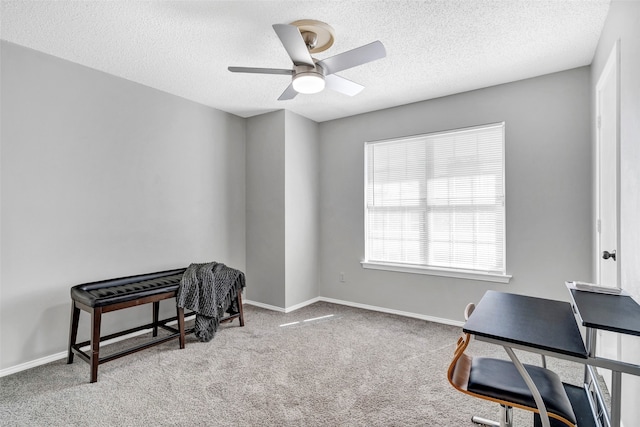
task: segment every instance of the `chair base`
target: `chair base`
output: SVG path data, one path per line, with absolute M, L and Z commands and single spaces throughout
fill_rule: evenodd
M 472 422 L 479 425 L 483 426 L 494 427 L 501 427 L 499 422 L 491 420 L 481 417 L 477 416 L 473 416 L 471 419 Z
M 501 422 L 491 420 L 481 417 L 477 416 L 473 416 L 470 420 L 474 423 L 482 426 L 493 427 L 513 427 L 513 408 L 509 406 L 501 405 Z

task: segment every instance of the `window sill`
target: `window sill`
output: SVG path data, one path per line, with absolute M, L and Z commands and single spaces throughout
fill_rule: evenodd
M 408 273 L 431 275 L 437 276 L 458 278 L 493 282 L 502 283 L 510 283 L 511 275 L 504 275 L 496 273 L 472 272 L 466 270 L 446 269 L 442 269 L 430 267 L 422 267 L 400 264 L 361 261 L 362 268 L 368 269 L 381 270 Z

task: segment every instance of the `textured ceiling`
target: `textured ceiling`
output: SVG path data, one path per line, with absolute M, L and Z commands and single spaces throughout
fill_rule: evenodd
M 537 76 L 590 64 L 609 8 L 609 0 L 550 0 L 322 1 L 2 1 L 1 35 L 2 39 L 78 63 L 244 117 L 284 108 L 319 122 Z M 365 90 L 352 98 L 329 90 L 313 95 L 299 95 L 290 101 L 276 101 L 290 82 L 290 77 L 281 75 L 232 74 L 226 69 L 228 65 L 259 67 L 290 68 L 290 60 L 272 28 L 273 23 L 288 23 L 301 19 L 316 19 L 330 24 L 335 29 L 336 39 L 330 50 L 313 55 L 320 60 L 379 39 L 385 45 L 388 57 L 338 74 L 366 86 Z

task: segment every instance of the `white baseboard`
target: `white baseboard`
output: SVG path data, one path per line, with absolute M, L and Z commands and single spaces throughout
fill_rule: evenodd
M 31 361 L 0 370 L 0 377 L 6 376 L 39 366 L 59 360 L 65 358 L 68 352 L 64 351 L 62 352 L 47 356 Z
M 322 300 L 321 297 L 316 297 L 314 298 L 287 308 L 285 309 L 285 313 L 293 312 L 294 311 L 299 309 L 317 302 Z
M 269 310 L 274 311 L 285 313 L 286 312 L 284 308 L 279 307 L 250 300 L 243 300 L 243 304 L 246 304 L 251 305 Z
M 374 311 L 414 318 L 444 324 L 461 327 L 464 325 L 465 322 L 430 316 L 409 312 L 364 304 L 324 297 L 317 297 L 301 303 L 287 308 L 283 308 L 249 300 L 243 302 L 245 303 L 266 309 L 285 313 L 289 313 L 296 310 L 319 301 L 348 306 Z
M 315 298 L 308 300 L 290 307 L 284 308 L 263 303 L 255 301 L 249 300 L 243 300 L 243 304 L 247 304 L 266 309 L 279 312 L 285 313 L 289 313 L 319 301 L 321 300 L 321 297 L 315 297 Z
M 31 361 L 0 370 L 0 378 L 9 375 L 32 368 L 56 361 L 67 357 L 67 351 L 62 352 L 47 356 Z M 138 331 L 108 340 L 99 343 L 101 347 L 115 343 L 126 339 L 131 338 L 151 332 L 152 328 Z M 177 325 L 177 320 L 169 322 L 166 325 Z M 83 350 L 89 349 L 89 345 L 83 347 Z
M 430 316 L 364 304 L 347 301 L 324 297 L 316 297 L 314 298 L 287 308 L 283 308 L 250 300 L 244 300 L 243 303 L 270 310 L 285 313 L 289 313 L 319 301 L 369 310 L 424 320 L 449 325 L 462 327 L 464 322 Z M 0 377 L 2 377 L 62 359 L 67 358 L 67 351 L 61 352 L 0 370 Z M 148 329 L 129 334 L 102 342 L 101 346 L 107 345 L 150 332 L 153 329 Z M 167 324 L 177 324 L 177 321 L 172 321 Z
M 347 301 L 323 297 L 319 297 L 319 301 L 321 301 L 358 308 L 402 316 L 438 323 L 462 327 L 465 322 L 430 316 L 409 312 L 375 306 Z

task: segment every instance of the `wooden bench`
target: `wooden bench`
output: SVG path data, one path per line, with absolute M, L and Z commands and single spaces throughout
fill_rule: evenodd
M 97 382 L 98 365 L 177 338 L 181 349 L 185 348 L 185 335 L 192 331 L 185 331 L 185 314 L 183 308 L 177 307 L 175 317 L 159 320 L 159 301 L 175 297 L 185 269 L 178 269 L 100 281 L 77 285 L 71 288 L 71 317 L 67 364 L 73 363 L 75 353 L 90 365 L 90 383 Z M 102 314 L 149 303 L 153 303 L 152 323 L 132 328 L 102 337 L 100 336 Z M 147 329 L 152 329 L 152 340 L 101 358 L 100 353 L 100 342 Z M 91 317 L 91 337 L 89 341 L 76 343 L 80 310 L 88 312 Z M 240 320 L 240 326 L 245 326 L 242 308 L 241 292 L 237 292 L 238 313 L 222 318 L 220 322 L 232 321 L 237 316 Z M 169 335 L 158 337 L 158 327 L 170 331 Z M 166 324 L 177 319 L 177 329 Z M 90 354 L 80 348 L 90 345 Z M 188 316 L 196 314 L 189 312 Z

